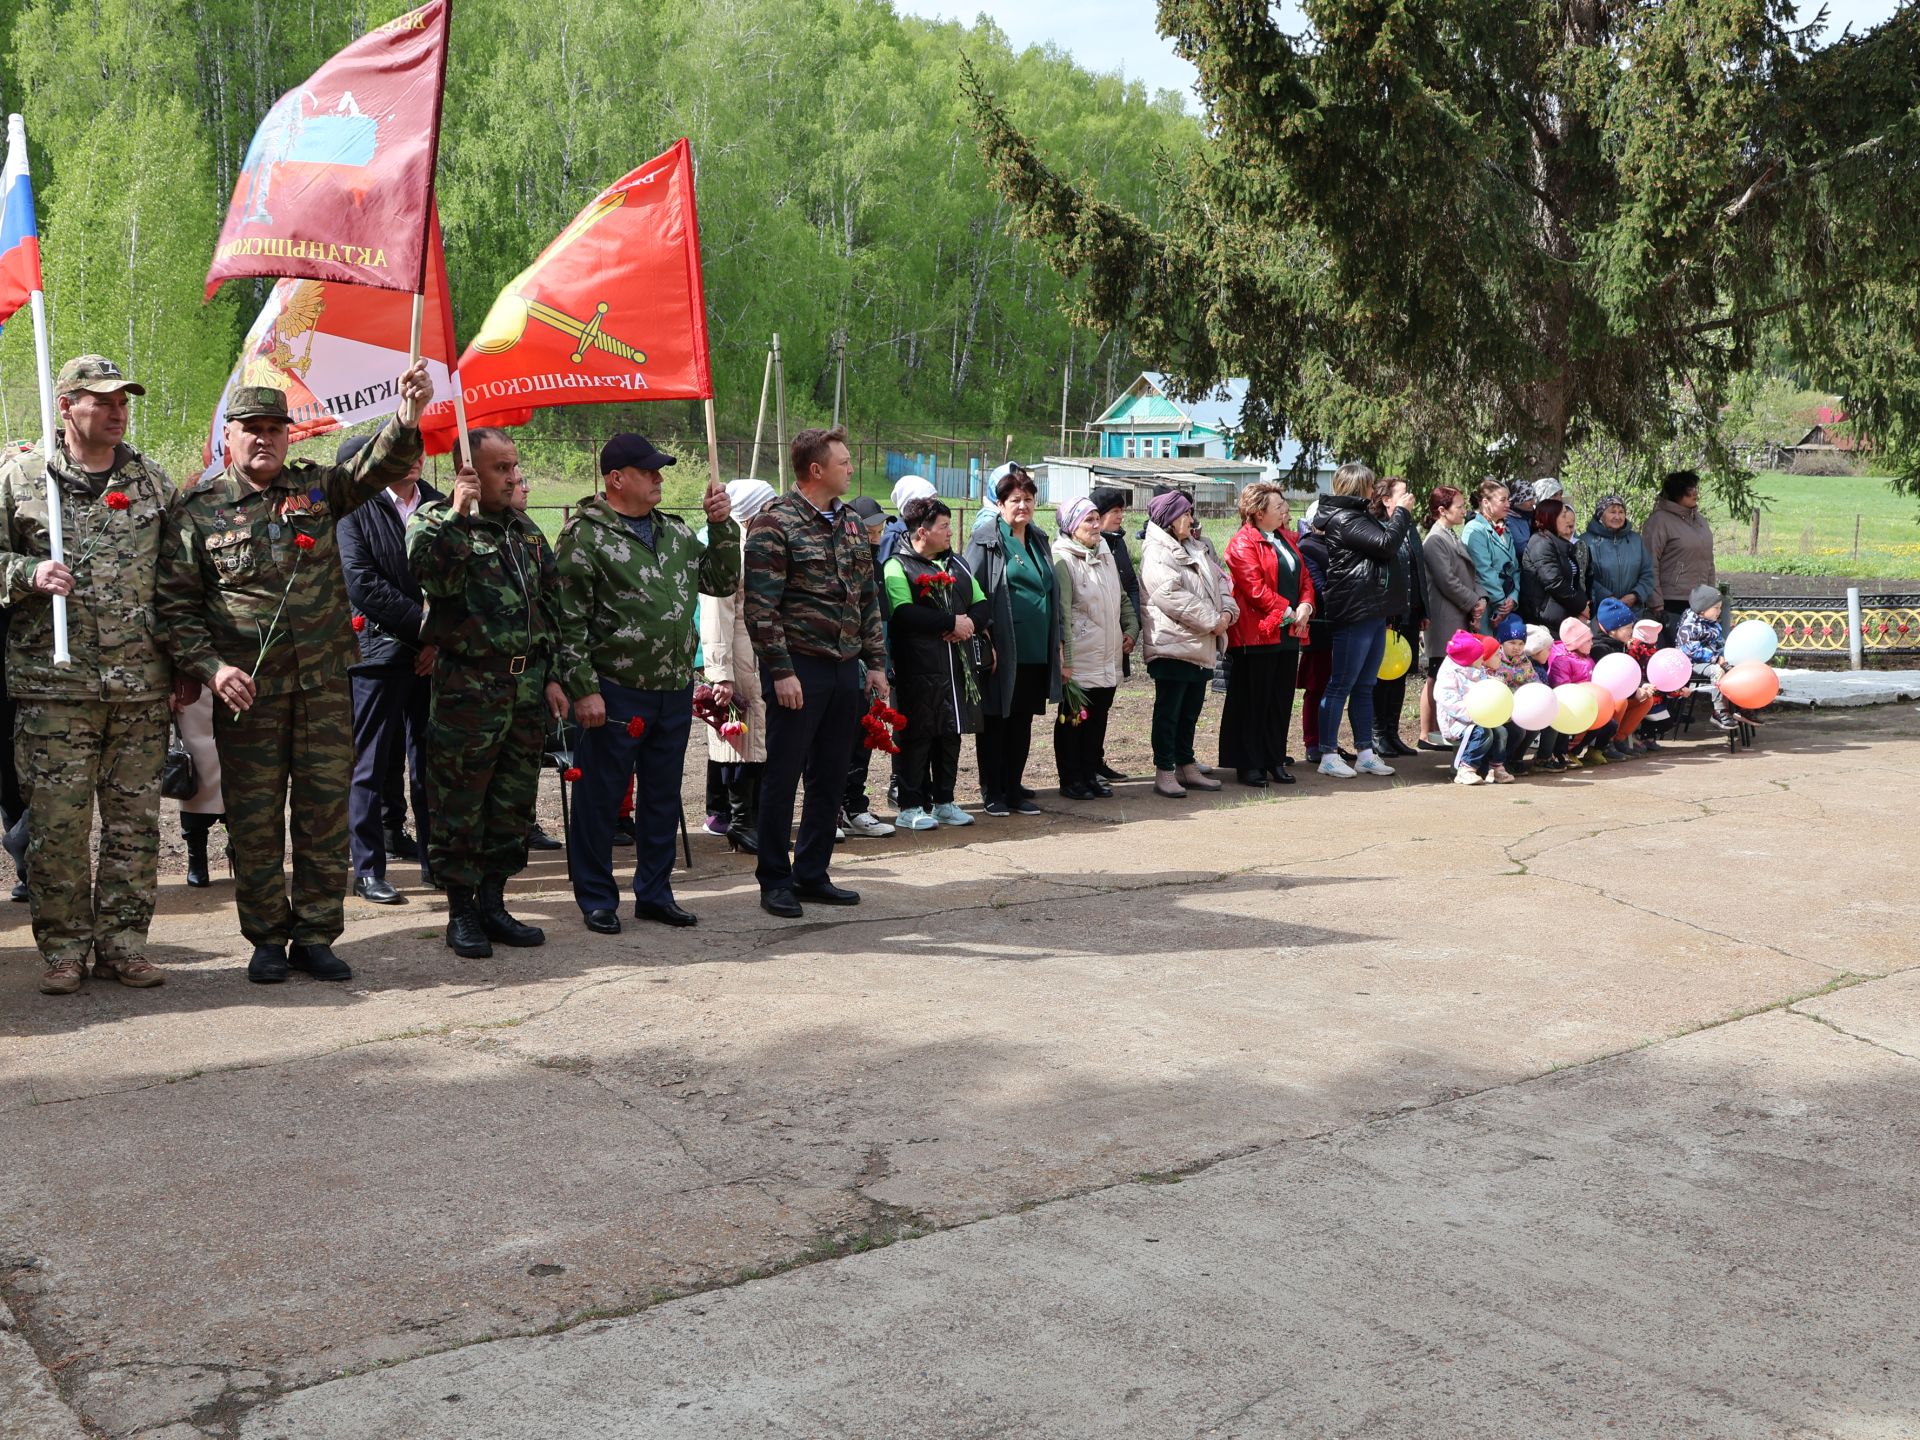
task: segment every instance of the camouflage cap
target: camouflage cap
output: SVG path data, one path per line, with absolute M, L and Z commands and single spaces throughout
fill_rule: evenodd
M 125 378 L 117 364 L 105 356 L 90 354 L 73 358 L 62 367 L 56 381 L 56 394 L 65 396 L 83 391 L 98 394 L 123 392 L 139 397 L 146 393 L 144 387 Z
M 285 393 L 280 389 L 264 386 L 245 386 L 234 389 L 228 401 L 225 413 L 226 420 L 242 420 L 252 418 L 276 418 L 284 421 L 290 419 Z

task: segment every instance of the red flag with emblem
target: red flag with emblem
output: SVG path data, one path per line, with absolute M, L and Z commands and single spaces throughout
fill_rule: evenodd
M 711 398 L 712 390 L 690 144 L 683 138 L 668 152 L 641 166 L 597 197 L 499 296 L 458 364 L 470 426 L 522 424 L 539 408 L 564 405 Z M 454 445 L 453 405 L 438 401 L 427 410 L 422 425 L 429 453 L 445 453 Z
M 450 0 L 433 1 L 370 30 L 274 104 L 254 136 L 241 168 L 205 288 L 209 299 L 224 281 L 241 276 L 295 277 L 419 293 L 423 286 L 442 104 Z

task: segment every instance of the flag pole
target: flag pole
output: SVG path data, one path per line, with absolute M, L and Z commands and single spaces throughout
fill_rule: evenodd
M 43 287 L 37 283 L 29 295 L 33 329 L 48 507 L 47 524 L 51 560 L 64 566 L 63 502 L 54 465 L 56 457 L 55 397 L 53 393 L 50 342 Z M 59 666 L 71 665 L 68 637 L 68 618 L 65 596 L 52 596 L 53 660 Z M 8 116 L 8 150 L 19 153 L 24 167 L 26 152 L 23 118 L 16 113 Z
M 723 488 L 719 461 L 716 412 L 714 399 L 710 396 L 704 400 L 704 407 L 710 475 L 710 486 L 714 488 Z
M 763 386 L 756 426 L 754 442 L 746 479 L 756 478 L 758 461 L 765 425 L 769 395 L 773 374 L 773 351 L 769 347 L 763 378 Z

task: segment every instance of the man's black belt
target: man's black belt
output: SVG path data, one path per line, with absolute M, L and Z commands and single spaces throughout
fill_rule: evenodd
M 546 656 L 541 652 L 510 656 L 470 656 L 444 649 L 439 653 L 450 662 L 463 667 L 490 673 L 518 676 L 537 664 L 543 664 Z

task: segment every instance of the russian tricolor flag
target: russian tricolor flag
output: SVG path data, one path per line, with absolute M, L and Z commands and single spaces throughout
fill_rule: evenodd
M 9 117 L 7 158 L 0 174 L 0 324 L 28 304 L 31 296 L 43 288 L 39 240 L 34 203 L 28 169 L 24 130 L 18 117 Z

